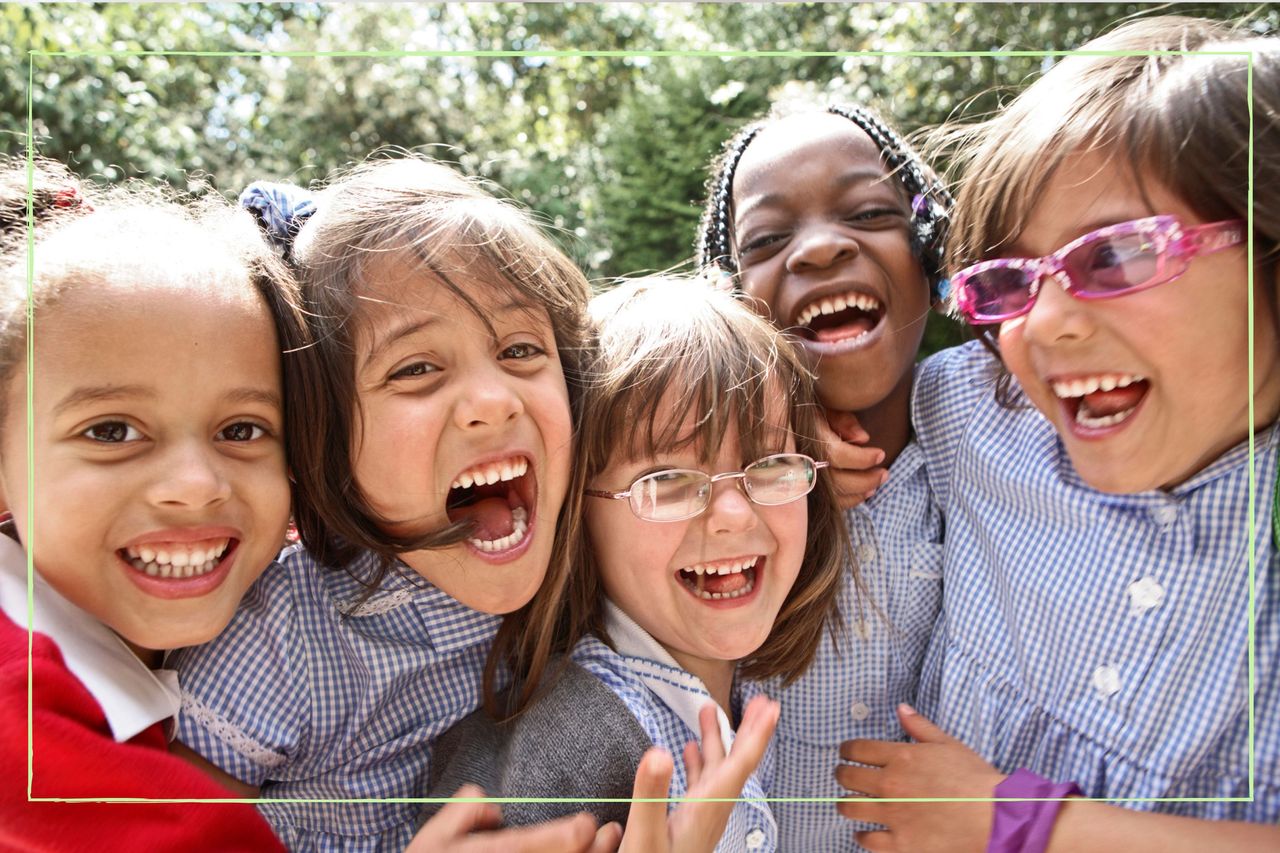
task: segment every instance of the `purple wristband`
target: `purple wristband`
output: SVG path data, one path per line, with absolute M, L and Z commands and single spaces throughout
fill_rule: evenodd
M 993 824 L 987 847 L 987 853 L 1043 853 L 1046 849 L 1061 803 L 1052 799 L 1082 794 L 1075 782 L 1055 783 L 1024 769 L 1018 769 L 995 787 L 994 794 L 995 798 L 1028 798 L 1032 801 L 994 803 Z

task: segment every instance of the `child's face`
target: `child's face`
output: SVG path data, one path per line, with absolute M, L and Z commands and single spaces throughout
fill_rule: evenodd
M 34 319 L 33 501 L 27 497 L 26 379 L 20 369 L 8 386 L 0 465 L 3 495 L 40 575 L 67 598 L 115 630 L 136 649 L 165 649 L 207 642 L 226 626 L 244 593 L 281 548 L 291 506 L 284 451 L 279 350 L 267 307 L 247 283 L 198 285 L 131 279 L 122 284 L 79 283 Z
M 799 572 L 805 549 L 808 515 L 806 498 L 778 506 L 762 506 L 749 501 L 737 479 L 714 483 L 710 504 L 701 515 L 680 522 L 651 522 L 634 516 L 627 500 L 587 499 L 586 524 L 607 595 L 689 670 L 691 660 L 733 661 L 748 657 L 764 643 Z M 712 464 L 700 463 L 693 448 L 633 461 L 615 459 L 589 484 L 589 488 L 624 492 L 641 475 L 671 468 L 702 470 L 711 475 L 739 470 L 756 460 L 743 457 L 736 432 L 730 430 Z M 789 437 L 783 450 L 794 451 L 794 443 Z M 659 417 L 673 408 L 664 401 Z M 738 594 L 734 597 L 714 599 L 713 594 Z M 707 570 L 726 569 L 725 575 Z
M 802 349 L 817 369 L 819 397 L 826 408 L 859 412 L 881 403 L 912 369 L 930 305 L 927 281 L 909 246 L 910 205 L 897 179 L 887 177 L 879 152 L 865 132 L 843 117 L 823 113 L 795 115 L 768 126 L 748 145 L 738 165 L 733 184 L 735 219 L 731 226 L 744 291 L 762 302 L 775 325 L 798 332 Z
M 1248 269 L 1245 245 L 1194 258 L 1183 276 L 1153 288 L 1107 300 L 1081 301 L 1068 296 L 1054 279 L 1045 280 L 1030 313 L 1001 325 L 998 343 L 1005 362 L 1040 411 L 1054 424 L 1080 476 L 1095 489 L 1120 493 L 1173 487 L 1189 478 L 1246 436 L 1248 429 Z M 1046 255 L 1090 230 L 1156 214 L 1176 214 L 1187 227 L 1203 222 L 1189 207 L 1156 181 L 1144 181 L 1149 204 L 1121 159 L 1092 154 L 1067 158 L 1045 189 L 1021 236 L 1005 254 L 1011 257 Z M 1274 421 L 1280 408 L 1280 374 L 1273 301 L 1265 295 L 1275 282 L 1255 281 L 1254 393 L 1258 426 Z M 1121 378 L 1133 380 L 1129 386 L 1075 397 L 1094 380 Z M 1119 421 L 1103 427 L 1097 422 L 1109 416 Z
M 558 514 L 567 490 L 570 466 L 571 421 L 567 389 L 550 321 L 544 308 L 513 303 L 514 294 L 461 271 L 450 275 L 477 303 L 493 330 L 434 277 L 391 257 L 371 266 L 357 315 L 355 374 L 358 400 L 352 464 L 358 486 L 377 513 L 392 521 L 387 532 L 413 536 L 441 529 L 451 521 L 471 519 L 479 526 L 472 538 L 445 549 L 416 551 L 402 556 L 405 562 L 429 581 L 470 608 L 501 614 L 523 606 L 539 587 L 548 568 Z

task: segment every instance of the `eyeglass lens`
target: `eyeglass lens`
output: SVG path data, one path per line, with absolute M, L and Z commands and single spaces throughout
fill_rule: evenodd
M 631 508 L 638 517 L 653 521 L 679 520 L 697 515 L 708 506 L 713 484 L 710 476 L 702 472 L 678 469 L 658 472 L 638 479 L 632 486 L 630 497 Z M 785 454 L 765 458 L 746 467 L 742 472 L 746 494 L 755 503 L 765 505 L 780 505 L 802 497 L 812 490 L 816 475 L 814 464 L 807 456 Z

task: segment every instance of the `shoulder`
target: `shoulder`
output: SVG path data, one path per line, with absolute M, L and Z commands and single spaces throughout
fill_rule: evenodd
M 1000 360 L 979 341 L 971 341 L 959 346 L 942 350 L 925 359 L 917 368 L 913 392 L 913 417 L 938 415 L 939 411 L 965 401 L 972 401 L 985 396 L 995 403 L 995 388 L 1001 373 Z
M 636 768 L 651 741 L 630 711 L 613 690 L 572 660 L 553 660 L 548 678 L 533 704 L 517 717 L 499 724 L 482 711 L 474 712 L 438 740 L 434 748 L 431 796 L 450 796 L 463 784 L 471 782 L 500 797 L 629 798 Z M 581 810 L 581 804 L 527 804 L 504 804 L 504 816 L 510 825 L 526 825 Z M 597 803 L 589 807 L 601 821 L 626 819 L 626 804 Z

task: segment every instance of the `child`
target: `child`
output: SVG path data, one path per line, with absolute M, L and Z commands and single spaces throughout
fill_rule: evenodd
M 380 800 L 420 796 L 430 768 L 433 739 L 480 704 L 482 685 L 492 694 L 502 663 L 517 677 L 516 694 L 539 674 L 546 657 L 545 640 L 559 610 L 568 562 L 557 527 L 570 480 L 571 406 L 588 287 L 582 275 L 516 208 L 492 198 L 445 166 L 409 157 L 365 164 L 317 195 L 306 222 L 286 222 L 316 344 L 295 362 L 290 390 L 297 415 L 290 435 L 302 547 L 287 552 L 257 583 L 219 640 L 176 657 L 184 693 L 179 738 L 263 801 L 259 807 L 289 846 L 310 849 L 403 849 L 412 834 L 417 807 L 410 803 L 278 802 L 297 799 Z
M 208 641 L 229 621 L 242 595 L 271 561 L 282 543 L 291 505 L 285 458 L 281 353 L 305 341 L 294 284 L 245 213 L 211 201 L 194 210 L 140 191 L 117 191 L 91 200 L 64 168 L 37 162 L 31 184 L 36 230 L 29 296 L 27 252 L 27 165 L 5 163 L 1 177 L 0 224 L 6 242 L 0 336 L 0 504 L 13 514 L 0 537 L 0 736 L 8 778 L 0 802 L 0 848 L 7 850 L 115 849 L 119 838 L 146 849 L 281 850 L 267 824 L 245 805 L 35 803 L 40 799 L 226 798 L 229 792 L 168 752 L 167 720 L 179 711 L 174 673 L 159 668 L 163 650 Z
M 917 384 L 916 424 L 928 471 L 947 520 L 945 612 L 926 658 L 920 708 L 995 769 L 915 716 L 908 723 L 923 745 L 852 743 L 843 756 L 869 766 L 840 768 L 843 785 L 874 796 L 990 796 L 1011 797 L 1062 797 L 1072 779 L 1088 797 L 1124 799 L 1142 814 L 1098 803 L 1069 801 L 1055 827 L 1056 802 L 983 807 L 850 803 L 845 814 L 888 824 L 889 834 L 868 836 L 875 849 L 979 849 L 994 821 L 993 850 L 1037 850 L 1048 849 L 1275 849 L 1280 817 L 1280 563 L 1270 535 L 1280 396 L 1277 302 L 1280 211 L 1273 188 L 1280 183 L 1280 54 L 1276 40 L 1225 42 L 1218 26 L 1187 18 L 1156 18 L 1124 25 L 1084 49 L 1153 55 L 1071 56 L 970 137 L 951 254 L 959 308 L 986 336 L 1013 377 L 1000 399 L 992 392 L 1000 364 L 974 344 L 928 361 Z M 1253 256 L 1247 251 L 1250 166 L 1249 59 L 1238 52 L 1252 52 Z M 1250 590 L 1250 550 L 1257 558 Z
M 920 664 L 938 611 L 942 526 L 910 428 L 909 405 L 917 354 L 930 304 L 939 299 L 940 256 L 950 198 L 928 167 L 881 119 L 860 106 L 836 106 L 824 111 L 783 112 L 748 126 L 728 141 L 712 172 L 699 245 L 700 261 L 717 263 L 777 326 L 792 332 L 817 373 L 819 397 L 827 420 L 848 438 L 851 414 L 866 430 L 860 438 L 881 451 L 888 478 L 865 503 L 848 509 L 846 520 L 873 608 L 857 608 L 855 574 L 845 574 L 839 606 L 849 620 L 849 647 L 823 642 L 812 669 L 778 696 L 782 704 L 777 743 L 778 770 L 773 795 L 800 798 L 838 797 L 844 794 L 832 775 L 841 741 L 856 737 L 900 739 L 904 736 L 893 711 L 898 703 L 914 700 Z M 775 807 L 785 850 L 859 850 L 848 825 L 829 803 L 780 803 Z M 826 432 L 834 463 L 860 468 L 859 450 Z
M 761 688 L 749 679 L 793 680 L 809 665 L 827 620 L 835 615 L 835 596 L 847 549 L 831 484 L 820 477 L 811 378 L 790 345 L 732 295 L 672 278 L 625 283 L 591 302 L 597 340 L 589 366 L 578 446 L 579 484 L 586 494 L 585 529 L 569 591 L 569 628 L 561 636 L 570 663 L 523 718 L 494 730 L 475 717 L 448 738 L 462 771 L 442 786 L 446 790 L 470 774 L 510 796 L 626 797 L 640 755 L 650 743 L 674 751 L 703 732 L 703 745 L 733 742 L 734 720 L 744 720 L 730 760 L 757 744 L 753 766 L 763 752 L 776 709 L 762 699 L 742 713 Z M 764 803 L 742 801 L 709 825 L 708 847 L 727 851 L 778 849 L 776 824 Z M 685 749 L 685 767 L 677 765 L 668 796 L 709 796 L 704 790 L 711 763 L 695 749 Z M 759 771 L 737 785 L 745 799 L 770 795 L 771 761 L 766 757 Z M 514 819 L 555 815 L 554 807 L 532 806 Z M 597 812 L 602 819 L 622 816 L 603 803 Z

